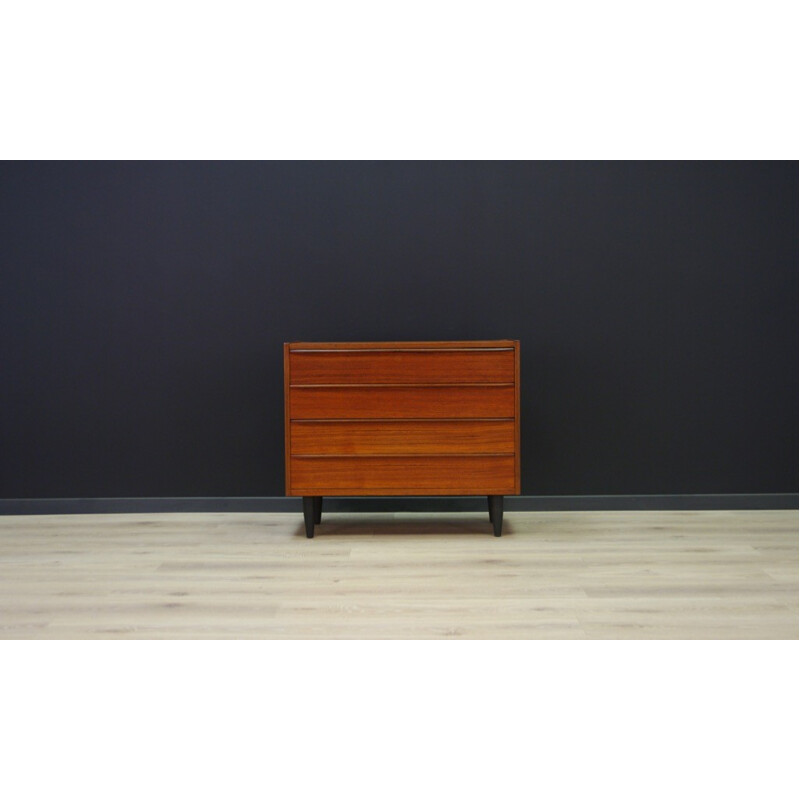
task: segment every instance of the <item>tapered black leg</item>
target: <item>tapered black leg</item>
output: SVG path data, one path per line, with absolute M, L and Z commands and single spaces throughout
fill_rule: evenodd
M 314 524 L 321 524 L 322 496 L 316 496 L 313 498 L 314 520 Z
M 313 538 L 314 534 L 315 510 L 315 498 L 311 496 L 303 496 L 303 510 L 306 533 L 307 538 Z
M 504 496 L 500 495 L 489 496 L 490 518 L 494 529 L 494 535 L 497 537 L 501 536 L 502 523 L 503 519 L 503 504 Z

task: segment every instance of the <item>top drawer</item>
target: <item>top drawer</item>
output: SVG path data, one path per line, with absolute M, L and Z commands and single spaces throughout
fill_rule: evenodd
M 416 350 L 411 349 L 377 350 L 290 350 L 290 365 L 291 385 L 382 384 L 514 383 L 515 357 L 513 348 L 482 349 Z

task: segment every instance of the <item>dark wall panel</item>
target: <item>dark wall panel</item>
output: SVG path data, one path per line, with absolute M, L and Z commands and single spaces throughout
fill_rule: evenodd
M 798 481 L 798 173 L 797 162 L 533 163 L 7 163 L 0 166 L 0 497 L 258 496 L 283 494 L 282 342 L 292 340 L 521 339 L 523 488 L 525 494 L 612 494 L 797 492 Z

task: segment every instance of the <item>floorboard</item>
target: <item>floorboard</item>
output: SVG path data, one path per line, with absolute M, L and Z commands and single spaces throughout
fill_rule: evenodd
M 325 514 L 313 540 L 306 540 L 301 514 L 218 513 L 0 516 L 0 639 L 798 639 L 798 511 L 724 511 L 591 511 L 506 513 L 502 538 L 494 538 L 486 514 Z

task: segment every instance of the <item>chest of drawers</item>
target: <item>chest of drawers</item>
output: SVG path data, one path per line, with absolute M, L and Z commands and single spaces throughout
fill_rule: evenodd
M 322 496 L 483 495 L 488 497 L 489 514 L 497 537 L 502 529 L 503 495 L 520 493 L 519 406 L 519 342 L 515 340 L 443 342 L 293 343 L 284 344 L 285 440 L 286 495 L 302 497 L 307 537 L 311 538 L 321 519 Z

